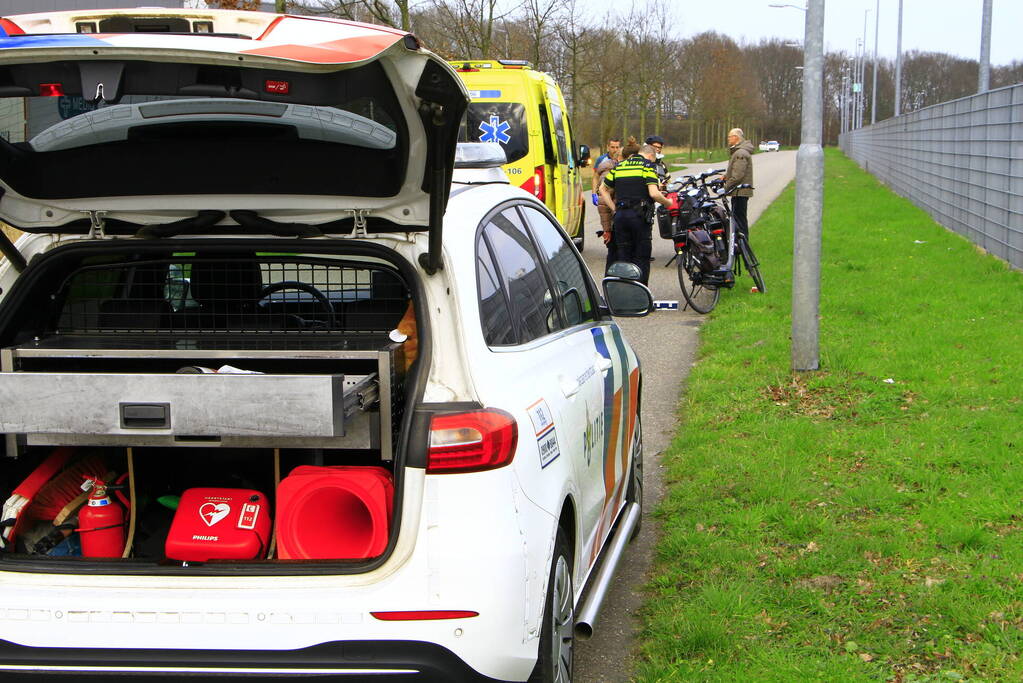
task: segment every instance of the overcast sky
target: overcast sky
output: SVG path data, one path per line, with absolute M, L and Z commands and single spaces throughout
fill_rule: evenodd
M 799 9 L 767 7 L 770 3 L 804 5 L 803 0 L 666 0 L 676 14 L 673 22 L 676 37 L 686 37 L 710 30 L 725 34 L 738 41 L 758 42 L 762 38 L 776 37 L 798 41 L 802 40 L 805 16 Z M 972 59 L 979 59 L 982 0 L 903 0 L 903 51 L 917 50 L 942 52 Z M 864 33 L 864 9 L 867 13 L 867 52 L 873 55 L 876 0 L 825 0 L 825 50 L 853 52 Z M 1023 0 L 993 0 L 991 47 L 991 61 L 994 66 L 1023 60 Z M 880 56 L 894 59 L 896 54 L 899 0 L 880 0 L 878 51 Z M 629 0 L 577 0 L 577 8 L 591 14 L 603 15 L 608 7 L 629 7 Z M 653 0 L 634 0 L 637 9 L 651 6 Z

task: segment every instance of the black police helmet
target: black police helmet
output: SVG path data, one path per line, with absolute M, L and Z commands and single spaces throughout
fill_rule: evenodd
M 661 136 L 657 135 L 650 135 L 645 140 L 645 144 L 658 144 L 665 145 L 664 140 Z

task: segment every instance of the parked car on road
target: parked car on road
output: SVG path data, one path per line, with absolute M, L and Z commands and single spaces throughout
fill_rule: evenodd
M 573 635 L 590 630 L 609 582 L 638 524 L 642 497 L 641 377 L 638 360 L 611 315 L 644 316 L 653 306 L 649 290 L 627 277 L 608 277 L 599 289 L 561 225 L 540 199 L 508 182 L 499 145 L 455 142 L 470 98 L 453 68 L 402 31 L 337 20 L 242 11 L 143 8 L 31 14 L 0 18 L 0 166 L 0 219 L 25 233 L 15 243 L 0 235 L 0 489 L 0 677 L 6 681 L 121 675 L 135 680 L 314 676 L 326 679 L 571 681 Z
M 762 141 L 759 145 L 759 151 L 765 152 L 769 152 L 773 151 L 776 152 L 780 150 L 780 142 L 772 140 L 770 141 Z

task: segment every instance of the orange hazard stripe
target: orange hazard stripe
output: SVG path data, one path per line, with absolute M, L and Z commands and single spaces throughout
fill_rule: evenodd
M 614 450 L 618 444 L 619 428 L 621 417 L 622 398 L 620 390 L 614 394 L 612 402 L 612 414 L 610 434 L 608 445 L 609 450 L 604 459 L 605 510 L 613 497 L 615 486 L 615 471 L 616 467 Z
M 628 430 L 627 437 L 624 443 L 622 458 L 623 470 L 623 477 L 627 471 L 629 453 L 638 415 L 638 399 L 639 369 L 637 368 L 631 372 L 629 379 L 629 384 L 630 390 L 629 397 Z

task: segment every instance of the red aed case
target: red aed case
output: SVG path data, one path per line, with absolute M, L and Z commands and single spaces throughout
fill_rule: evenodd
M 185 491 L 182 495 L 165 544 L 165 553 L 168 558 L 179 561 L 202 562 L 214 559 L 258 559 L 266 556 L 272 522 L 266 497 L 260 492 L 246 489 L 210 488 L 193 488 Z

